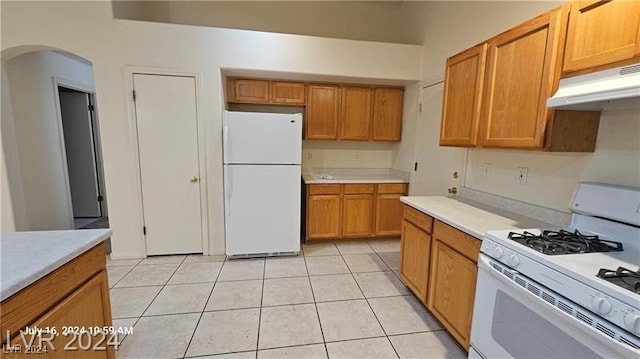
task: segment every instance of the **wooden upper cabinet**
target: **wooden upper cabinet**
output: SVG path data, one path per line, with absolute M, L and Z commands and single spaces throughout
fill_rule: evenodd
M 567 73 L 601 66 L 640 57 L 640 1 L 618 0 L 611 1 L 573 1 L 571 5 L 563 68 L 563 73 Z
M 546 13 L 509 30 L 488 41 L 487 69 L 482 107 L 480 145 L 491 147 L 518 148 L 543 148 L 545 127 L 554 111 L 546 108 L 546 101 L 554 92 L 558 85 L 560 62 L 562 58 L 562 46 L 564 39 L 566 20 L 566 6 Z
M 340 138 L 344 140 L 369 140 L 370 136 L 372 111 L 373 89 L 369 87 L 342 86 L 341 96 Z
M 269 103 L 269 81 L 263 80 L 241 79 L 231 79 L 231 90 L 232 94 L 229 101 L 241 103 Z
M 335 85 L 318 85 L 310 84 L 307 88 L 306 126 L 306 139 L 312 139 L 333 140 L 338 139 L 339 99 L 339 87 Z
M 378 141 L 400 141 L 401 137 L 404 90 L 403 88 L 391 88 L 381 87 L 374 90 L 373 119 L 371 136 L 371 140 Z
M 306 86 L 304 83 L 294 82 L 271 81 L 270 86 L 271 102 L 275 104 L 294 105 L 305 105 L 305 100 Z
M 446 60 L 445 83 L 443 102 L 443 108 L 440 139 L 440 145 L 463 146 L 475 146 L 477 142 L 477 133 L 480 115 L 487 44 L 485 43 L 466 50 Z

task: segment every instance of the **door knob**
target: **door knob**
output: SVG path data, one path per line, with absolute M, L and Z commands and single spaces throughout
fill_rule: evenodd
M 448 189 L 448 193 L 455 194 L 457 193 L 457 188 L 455 187 L 450 188 Z
M 190 180 L 191 183 L 196 183 L 198 180 L 198 178 L 194 176 L 195 177 L 191 177 Z

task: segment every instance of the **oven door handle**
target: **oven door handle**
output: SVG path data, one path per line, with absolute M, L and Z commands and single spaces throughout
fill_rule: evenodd
M 478 269 L 497 280 L 503 285 L 508 287 L 526 299 L 546 308 L 553 313 L 552 317 L 557 321 L 561 321 L 582 332 L 590 338 L 598 339 L 590 342 L 593 344 L 597 344 L 604 347 L 613 348 L 623 357 L 640 357 L 640 351 L 620 342 L 601 332 L 592 326 L 582 321 L 560 309 L 519 285 L 491 266 L 491 258 L 481 252 L 478 259 Z M 538 283 L 535 284 L 540 287 L 548 293 L 553 293 L 557 296 L 552 290 L 546 289 Z M 515 275 L 521 272 L 510 269 L 505 269 Z M 582 308 L 568 299 L 562 298 L 566 301 L 578 307 Z M 536 283 L 522 275 L 529 282 Z M 481 290 L 479 285 L 476 290 Z

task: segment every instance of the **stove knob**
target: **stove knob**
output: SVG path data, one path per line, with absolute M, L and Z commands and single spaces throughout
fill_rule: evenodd
M 607 314 L 611 311 L 612 307 L 611 303 L 605 298 L 597 296 L 592 300 L 591 306 L 592 304 L 592 309 L 597 313 L 602 315 L 606 315 Z
M 508 263 L 511 267 L 515 268 L 520 264 L 520 260 L 519 257 L 514 254 L 511 254 L 508 259 Z
M 632 313 L 627 313 L 624 318 L 624 322 L 627 328 L 631 331 L 637 334 L 640 333 L 640 315 L 635 313 L 630 312 Z
M 504 254 L 504 250 L 500 247 L 496 246 L 494 249 L 493 253 L 495 258 L 498 259 L 500 259 Z

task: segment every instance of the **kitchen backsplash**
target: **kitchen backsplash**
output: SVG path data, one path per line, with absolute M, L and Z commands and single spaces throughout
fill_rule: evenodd
M 500 196 L 493 194 L 472 189 L 471 188 L 461 187 L 458 191 L 457 198 L 474 201 L 515 213 L 561 227 L 567 226 L 571 220 L 571 214 L 553 209 L 543 207 Z

